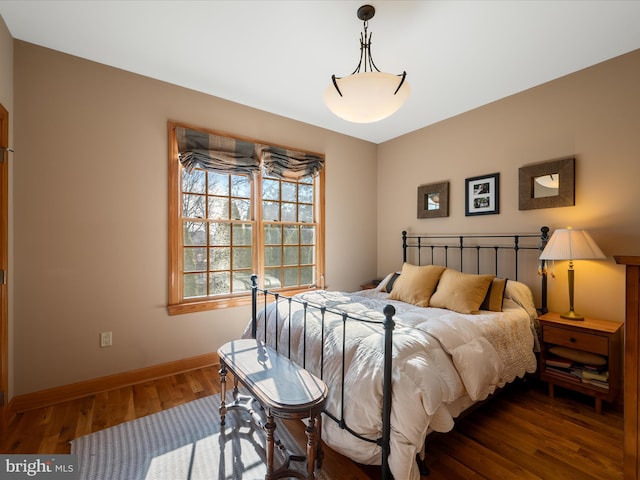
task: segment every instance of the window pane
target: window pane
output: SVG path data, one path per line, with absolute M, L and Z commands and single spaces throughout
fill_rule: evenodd
M 206 273 L 198 273 L 196 274 L 185 274 L 184 277 L 183 294 L 184 298 L 188 298 L 201 297 L 206 295 Z
M 309 246 L 305 247 L 301 247 L 300 250 L 300 264 L 311 264 L 315 263 L 314 260 L 314 250 L 316 250 L 312 247 Z
M 265 265 L 269 267 L 274 266 L 278 266 L 282 265 L 282 251 L 281 247 L 265 247 Z
M 226 246 L 230 245 L 230 225 L 227 223 L 211 223 L 209 227 L 209 231 L 210 235 L 209 239 L 212 246 Z
M 206 223 L 200 222 L 184 222 L 183 225 L 184 237 L 183 241 L 185 246 L 202 246 L 206 245 Z
M 267 221 L 280 221 L 279 208 L 280 204 L 277 202 L 263 201 L 263 219 Z
M 251 247 L 233 247 L 233 258 L 232 269 L 234 270 L 242 268 L 251 268 L 252 264 L 252 251 Z
M 249 200 L 232 199 L 232 219 L 239 220 L 250 220 L 250 210 L 251 204 Z
M 299 184 L 298 187 L 298 202 L 303 203 L 309 203 L 309 204 L 313 203 L 313 186 L 309 185 Z
M 231 268 L 230 255 L 230 247 L 220 247 L 218 248 L 210 248 L 210 270 L 228 270 Z
M 310 205 L 299 205 L 299 221 L 302 222 L 306 222 L 310 223 L 313 222 L 313 207 Z
M 299 285 L 299 278 L 298 274 L 299 268 L 288 268 L 284 270 L 284 287 L 291 286 L 295 286 Z
M 280 245 L 282 242 L 281 228 L 280 226 L 268 224 L 269 225 L 265 225 L 264 231 L 265 237 L 265 245 Z
M 294 183 L 286 182 L 282 182 L 282 201 L 289 202 L 297 202 L 296 187 L 297 185 Z
M 299 265 L 299 251 L 297 246 L 295 247 L 284 247 L 284 265 Z
M 297 218 L 296 217 L 296 208 L 297 204 L 293 203 L 282 203 L 282 222 L 296 222 Z
M 249 224 L 233 224 L 232 228 L 233 234 L 233 245 L 252 245 L 252 226 Z
M 262 186 L 263 186 L 262 195 L 263 200 L 280 200 L 280 182 L 277 180 L 270 180 L 264 179 Z
M 215 273 L 210 273 L 209 276 L 210 283 L 209 290 L 210 295 L 222 294 L 226 294 L 230 293 L 230 272 L 217 272 Z
M 229 175 L 225 174 L 220 174 L 212 172 L 208 172 L 208 192 L 210 195 L 229 196 Z
M 279 288 L 283 286 L 282 285 L 280 278 L 281 277 L 277 277 L 266 274 L 265 278 L 264 279 L 264 288 L 269 289 Z
M 297 245 L 299 242 L 299 237 L 298 232 L 299 230 L 297 226 L 284 226 L 284 245 Z
M 302 226 L 300 230 L 301 230 L 301 244 L 305 244 L 310 245 L 315 244 L 315 227 L 311 226 Z
M 232 275 L 233 280 L 232 287 L 233 293 L 246 292 L 251 290 L 251 277 L 250 279 L 251 273 L 244 271 L 242 272 L 234 272 Z
M 182 170 L 182 191 L 190 193 L 206 193 L 205 186 L 206 188 L 206 176 L 204 170 L 194 170 L 190 175 L 184 167 Z
M 207 271 L 207 263 L 206 248 L 186 248 L 185 246 L 183 260 L 184 272 Z
M 231 175 L 231 196 L 236 197 L 247 198 L 251 198 L 251 185 L 249 177 L 236 175 Z
M 272 285 L 282 286 L 282 268 L 265 268 L 265 278 L 264 282 L 266 287 L 267 282 Z
M 303 267 L 301 268 L 300 269 L 300 277 L 301 275 L 300 284 L 303 285 L 308 285 L 313 284 L 315 280 L 314 269 L 313 267 Z
M 183 194 L 182 211 L 182 216 L 188 218 L 205 218 L 205 205 L 204 201 L 205 197 L 201 195 L 195 195 Z
M 228 198 L 220 197 L 209 197 L 209 218 L 214 219 L 229 219 L 229 202 Z

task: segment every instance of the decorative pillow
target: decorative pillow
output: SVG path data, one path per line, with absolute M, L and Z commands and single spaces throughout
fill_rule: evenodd
M 382 291 L 389 293 L 391 292 L 395 283 L 400 276 L 400 272 L 393 272 L 383 288 Z
M 397 300 L 423 307 L 429 307 L 429 300 L 435 289 L 439 279 L 445 268 L 441 266 L 425 265 L 427 266 L 417 266 L 405 263 L 402 268 L 402 272 L 396 280 L 390 294 L 389 299 Z
M 485 310 L 497 312 L 503 311 L 502 310 L 504 294 L 507 282 L 507 279 L 499 278 L 495 277 L 492 281 L 489 286 L 487 293 L 480 307 L 480 310 Z
M 567 347 L 557 346 L 549 348 L 550 352 L 559 357 L 564 358 L 585 364 L 596 366 L 601 366 L 606 364 L 606 358 L 593 353 L 582 351 Z
M 487 293 L 489 286 L 495 275 L 486 275 L 468 274 L 447 268 L 442 274 L 435 293 L 431 297 L 429 304 L 432 307 L 443 308 L 465 314 L 473 313 L 478 311 Z

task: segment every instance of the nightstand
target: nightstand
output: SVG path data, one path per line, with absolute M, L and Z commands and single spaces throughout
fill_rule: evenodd
M 381 280 L 375 280 L 364 284 L 360 285 L 361 290 L 375 289 L 379 284 L 380 284 Z
M 621 369 L 622 322 L 586 318 L 582 321 L 563 319 L 557 312 L 550 312 L 539 317 L 541 329 L 542 349 L 540 356 L 540 379 L 549 383 L 549 396 L 554 396 L 554 385 L 580 392 L 595 398 L 595 410 L 601 414 L 603 400 L 610 402 L 615 399 L 620 389 Z

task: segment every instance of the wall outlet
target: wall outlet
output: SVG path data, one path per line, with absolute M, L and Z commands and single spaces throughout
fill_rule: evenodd
M 100 335 L 100 347 L 108 347 L 112 346 L 112 332 L 110 331 L 108 332 L 101 332 Z

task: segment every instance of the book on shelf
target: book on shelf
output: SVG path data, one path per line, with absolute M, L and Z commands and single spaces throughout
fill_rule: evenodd
M 606 371 L 600 373 L 589 371 L 591 370 L 584 369 L 582 372 L 582 378 L 585 379 L 597 380 L 598 381 L 606 382 L 608 381 L 609 373 L 610 372 Z
M 545 360 L 545 364 L 549 366 L 564 368 L 570 368 L 573 364 L 573 362 L 569 360 L 560 358 L 548 358 Z
M 597 373 L 602 373 L 608 370 L 608 366 L 607 364 L 596 366 L 594 365 L 584 364 L 583 367 L 585 371 L 589 371 Z
M 600 388 L 607 389 L 609 389 L 609 383 L 605 381 L 601 381 L 593 379 L 586 378 L 582 378 L 582 383 L 583 383 L 596 386 Z
M 566 380 L 579 383 L 582 379 L 574 375 L 566 369 L 555 367 L 547 366 L 546 371 L 552 373 L 553 375 L 561 377 Z

